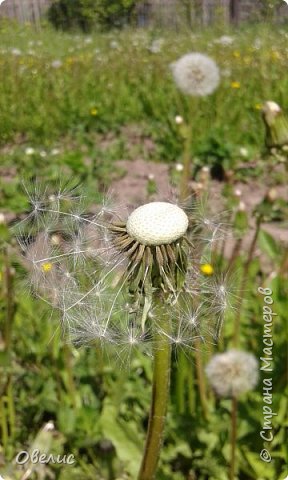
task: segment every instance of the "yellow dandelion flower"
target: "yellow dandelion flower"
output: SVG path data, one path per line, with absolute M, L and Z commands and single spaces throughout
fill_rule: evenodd
M 97 116 L 98 112 L 98 109 L 94 107 L 95 108 L 91 108 L 90 113 L 91 116 Z
M 262 105 L 260 103 L 256 103 L 254 106 L 255 109 L 258 110 L 262 110 Z
M 208 264 L 202 264 L 200 267 L 201 272 L 205 275 L 209 275 L 207 276 L 213 275 L 214 271 L 214 269 L 212 265 L 207 263 Z
M 234 58 L 240 58 L 241 55 L 239 51 L 234 51 L 233 54 Z
M 66 60 L 66 64 L 69 66 L 74 64 L 76 60 L 76 58 L 72 57 L 67 57 Z
M 280 53 L 278 51 L 274 50 L 271 53 L 271 58 L 276 61 L 280 59 L 281 57 Z
M 231 82 L 231 88 L 235 89 L 239 89 L 241 86 L 240 82 L 236 81 L 232 81 L 234 82 Z
M 52 265 L 53 267 L 52 263 L 48 263 L 50 262 L 46 263 L 43 263 L 41 266 L 42 271 L 45 273 L 50 272 L 52 269 Z

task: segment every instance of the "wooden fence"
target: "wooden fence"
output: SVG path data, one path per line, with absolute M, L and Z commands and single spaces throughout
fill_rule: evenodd
M 40 21 L 43 15 L 48 8 L 51 3 L 51 0 L 5 0 L 0 7 L 0 17 L 6 17 L 17 20 L 22 23 L 28 22 L 33 23 L 40 26 Z
M 260 4 L 259 0 L 140 0 L 136 9 L 136 24 L 143 27 L 147 26 L 151 26 L 180 29 L 183 25 L 192 26 L 196 24 L 206 25 L 213 24 L 227 23 L 233 20 L 233 10 L 237 11 L 237 16 L 239 21 L 250 19 L 258 20 L 261 18 L 260 11 Z M 0 17 L 7 17 L 15 19 L 22 23 L 29 22 L 40 26 L 41 19 L 49 7 L 53 0 L 5 0 L 0 6 Z M 287 19 L 288 11 L 287 5 L 279 0 L 279 7 L 273 12 L 275 21 Z

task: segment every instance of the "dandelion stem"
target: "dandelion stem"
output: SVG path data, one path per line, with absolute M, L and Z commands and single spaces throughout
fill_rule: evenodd
M 176 380 L 176 401 L 178 412 L 181 415 L 185 413 L 185 387 L 187 379 L 187 377 L 186 372 L 187 368 L 184 355 L 180 350 L 179 354 L 178 365 Z
M 198 384 L 201 405 L 204 419 L 207 419 L 208 412 L 207 411 L 207 396 L 206 391 L 205 378 L 203 364 L 201 352 L 201 343 L 198 337 L 195 340 L 195 351 L 196 365 L 196 369 Z
M 242 276 L 240 290 L 240 296 L 239 303 L 235 320 L 235 326 L 233 338 L 233 344 L 236 349 L 238 345 L 240 338 L 240 328 L 241 318 L 245 289 L 248 278 L 250 265 L 252 261 L 256 246 L 261 226 L 262 219 L 261 215 L 257 220 L 256 228 L 249 250 L 247 259 L 245 263 Z
M 169 338 L 171 327 L 171 321 L 165 317 L 159 317 L 158 324 L 158 328 L 154 335 L 154 368 L 153 375 L 152 398 L 145 449 L 139 474 L 138 480 L 152 480 L 155 478 L 157 466 L 163 439 L 163 434 L 166 416 L 169 393 L 171 364 L 171 345 Z
M 232 401 L 231 420 L 231 453 L 230 472 L 229 479 L 234 480 L 235 478 L 236 455 L 236 451 L 237 431 L 237 414 L 238 406 L 237 399 L 233 397 Z
M 188 195 L 189 189 L 189 184 L 191 165 L 191 149 L 190 144 L 191 140 L 190 133 L 185 140 L 183 158 L 183 170 L 180 187 L 180 197 L 182 201 L 186 199 Z

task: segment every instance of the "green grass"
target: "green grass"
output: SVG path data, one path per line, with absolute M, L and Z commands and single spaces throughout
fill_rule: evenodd
M 236 168 L 240 161 L 239 148 L 246 147 L 249 159 L 258 158 L 263 150 L 264 129 L 259 108 L 264 101 L 272 99 L 288 110 L 288 76 L 287 29 L 265 25 L 251 26 L 228 32 L 235 40 L 229 47 L 213 42 L 223 34 L 222 30 L 191 33 L 132 31 L 86 36 L 79 34 L 60 34 L 45 26 L 41 32 L 1 22 L 0 27 L 0 154 L 2 173 L 0 203 L 1 210 L 21 215 L 29 203 L 19 187 L 23 178 L 36 176 L 45 182 L 54 182 L 60 175 L 76 178 L 83 182 L 89 200 L 100 201 L 112 178 L 123 173 L 115 168 L 115 160 L 136 158 L 139 154 L 146 159 L 174 163 L 182 158 L 182 138 L 174 119 L 179 114 L 193 126 L 193 152 L 200 166 L 217 157 L 223 160 L 227 169 Z M 44 443 L 54 454 L 73 453 L 77 462 L 75 466 L 42 466 L 42 472 L 32 472 L 32 479 L 47 478 L 51 470 L 57 479 L 134 480 L 143 448 L 150 397 L 151 359 L 140 355 L 133 359 L 129 370 L 120 370 L 116 361 L 103 357 L 92 348 L 76 350 L 61 339 L 57 320 L 43 304 L 31 296 L 25 285 L 26 269 L 19 265 L 19 255 L 12 235 L 5 226 L 0 226 L 3 234 L 1 255 L 0 366 L 0 473 L 6 479 L 21 480 L 23 473 L 11 462 L 20 451 Z M 287 251 L 262 232 L 258 243 L 276 275 L 269 276 L 257 256 L 250 262 L 241 321 L 241 347 L 261 357 L 263 326 L 262 312 L 263 298 L 256 292 L 259 285 L 269 286 L 273 291 L 274 307 L 278 314 L 274 323 L 273 410 L 279 414 L 273 419 L 274 439 L 270 446 L 273 462 L 265 465 L 259 458 L 263 443 L 260 437 L 263 404 L 261 384 L 240 402 L 237 453 L 240 480 L 285 480 L 285 434 L 287 399 L 283 394 L 285 387 L 285 325 L 287 313 Z M 173 375 L 166 436 L 157 480 L 228 480 L 230 401 L 218 401 L 209 390 L 207 420 L 203 416 L 195 373 L 195 360 L 179 354 L 173 361 Z M 215 59 L 224 73 L 219 89 L 210 97 L 195 103 L 177 91 L 168 65 L 189 50 L 206 53 Z M 224 350 L 232 345 L 235 314 L 231 314 L 226 322 L 220 345 L 211 346 L 202 355 L 206 362 L 211 353 Z M 155 143 L 155 148 L 148 152 L 139 140 L 132 148 L 127 128 L 136 126 Z M 271 172 L 261 161 L 256 171 L 264 184 Z M 163 38 L 161 52 L 152 54 L 148 49 L 156 38 Z M 237 276 L 241 276 L 246 255 L 236 259 Z M 52 419 L 56 432 L 43 434 L 42 427 Z M 236 201 L 227 185 L 227 207 L 233 208 Z M 248 168 L 243 175 L 244 180 L 250 179 L 254 171 Z M 288 181 L 275 174 L 274 181 L 278 183 Z M 62 63 L 57 69 L 51 66 L 57 59 Z M 239 88 L 232 88 L 232 82 L 239 82 Z M 7 274 L 12 266 L 12 276 Z

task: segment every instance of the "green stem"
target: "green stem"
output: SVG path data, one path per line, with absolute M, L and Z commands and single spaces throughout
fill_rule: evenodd
M 189 133 L 185 139 L 184 145 L 183 162 L 183 171 L 180 186 L 180 198 L 183 202 L 184 201 L 186 200 L 189 193 L 189 184 L 191 172 L 191 136 L 190 127 L 189 129 Z
M 238 406 L 236 397 L 232 399 L 231 421 L 231 453 L 230 472 L 229 479 L 231 480 L 235 480 L 235 476 L 236 456 L 236 452 L 237 430 L 237 412 Z
M 154 368 L 153 375 L 152 398 L 145 449 L 139 474 L 138 480 L 152 480 L 155 478 L 157 466 L 162 445 L 164 428 L 166 417 L 170 383 L 171 361 L 171 345 L 168 337 L 170 333 L 171 325 L 170 320 L 165 317 L 160 315 L 157 331 L 154 334 Z
M 179 351 L 178 363 L 178 367 L 176 375 L 176 399 L 177 409 L 179 414 L 184 414 L 185 412 L 185 387 L 187 383 L 186 376 L 186 365 L 185 358 L 183 352 Z
M 183 164 L 183 170 L 180 185 L 180 197 L 181 201 L 186 201 L 189 194 L 189 183 L 191 175 L 192 157 L 192 153 L 191 149 L 193 137 L 192 127 L 192 123 L 191 119 L 194 119 L 195 115 L 195 112 L 197 112 L 197 105 L 195 97 L 194 100 L 190 99 L 189 106 L 189 117 L 186 135 L 184 141 Z
M 242 310 L 245 290 L 248 278 L 250 265 L 252 261 L 254 254 L 259 234 L 262 220 L 260 215 L 258 219 L 257 218 L 256 228 L 249 250 L 247 259 L 244 266 L 241 283 L 240 288 L 240 296 L 235 321 L 234 333 L 233 338 L 233 343 L 234 349 L 238 347 L 240 339 L 240 327 Z
M 195 351 L 196 367 L 196 371 L 198 383 L 199 392 L 201 405 L 204 419 L 207 419 L 208 414 L 207 401 L 206 386 L 205 381 L 205 377 L 203 364 L 201 352 L 201 343 L 198 337 L 195 341 Z

